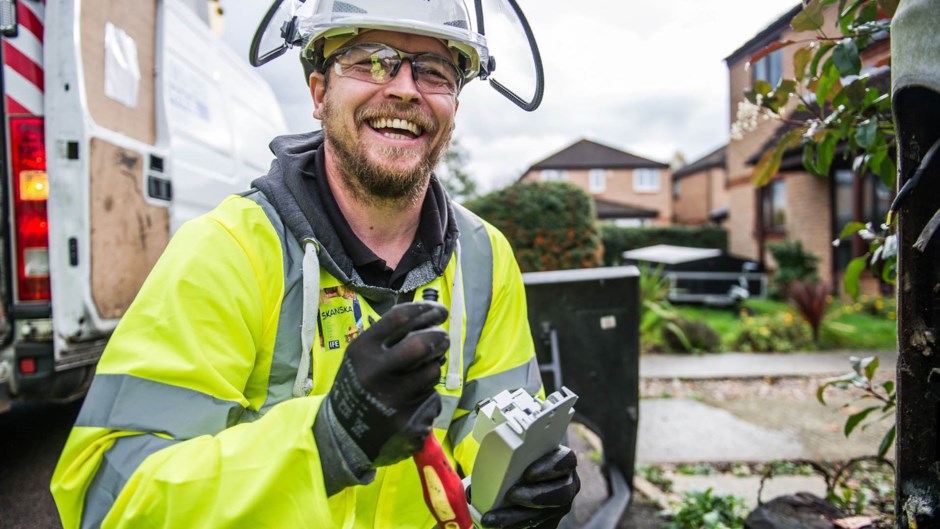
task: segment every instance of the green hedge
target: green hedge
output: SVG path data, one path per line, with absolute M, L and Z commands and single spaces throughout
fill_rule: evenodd
M 594 219 L 593 202 L 584 190 L 569 183 L 561 182 L 535 182 L 515 184 L 468 202 L 464 205 L 501 230 L 511 244 L 522 272 L 595 267 L 599 265 L 602 249 Z
M 600 230 L 600 234 L 605 250 L 603 261 L 605 266 L 614 266 L 622 263 L 621 255 L 625 251 L 661 244 L 705 248 L 713 248 L 727 252 L 728 242 L 728 236 L 726 230 L 720 227 L 711 225 L 703 226 L 619 227 L 608 225 L 603 225 Z

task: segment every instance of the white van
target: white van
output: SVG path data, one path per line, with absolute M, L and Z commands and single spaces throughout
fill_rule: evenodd
M 273 157 L 267 147 L 270 140 L 288 128 L 270 86 L 209 29 L 209 3 L 205 0 L 0 0 L 0 34 L 2 41 L 2 161 L 5 169 L 0 187 L 0 295 L 2 302 L 0 369 L 0 412 L 14 399 L 65 401 L 83 396 L 105 343 L 175 230 L 187 220 L 212 208 L 229 194 L 247 189 L 251 180 L 266 173 Z

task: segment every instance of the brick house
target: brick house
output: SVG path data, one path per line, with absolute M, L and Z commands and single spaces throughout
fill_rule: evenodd
M 732 139 L 727 147 L 726 163 L 729 186 L 729 249 L 731 253 L 767 262 L 772 269 L 775 265 L 767 249 L 767 243 L 786 239 L 800 241 L 804 247 L 819 258 L 818 268 L 820 279 L 841 291 L 841 279 L 848 261 L 866 251 L 861 239 L 835 247 L 831 244 L 849 221 L 882 223 L 894 191 L 887 189 L 876 176 L 855 174 L 849 162 L 837 155 L 828 178 L 818 178 L 804 171 L 801 158 L 802 147 L 786 152 L 777 175 L 763 188 L 755 189 L 751 183 L 753 167 L 762 153 L 772 147 L 788 126 L 776 121 L 760 121 L 757 128 L 738 140 Z M 724 59 L 729 69 L 730 99 L 729 125 L 735 121 L 739 102 L 744 100 L 743 91 L 758 80 L 767 80 L 773 87 L 784 77 L 792 77 L 794 47 L 785 47 L 766 56 L 748 69 L 746 65 L 751 55 L 773 42 L 783 39 L 798 40 L 809 36 L 795 33 L 790 27 L 790 21 L 803 7 L 797 5 Z M 863 58 L 863 65 L 872 65 L 889 53 L 889 43 L 885 41 L 871 48 Z M 878 286 L 870 277 L 862 289 L 873 292 Z
M 531 166 L 520 178 L 520 182 L 547 181 L 567 181 L 580 187 L 594 198 L 599 219 L 623 225 L 670 224 L 672 220 L 671 176 L 669 165 L 645 158 L 586 139 L 582 139 Z
M 677 224 L 696 225 L 711 223 L 721 224 L 727 220 L 730 200 L 729 189 L 729 182 L 726 164 L 726 144 L 698 159 L 672 172 L 673 222 Z

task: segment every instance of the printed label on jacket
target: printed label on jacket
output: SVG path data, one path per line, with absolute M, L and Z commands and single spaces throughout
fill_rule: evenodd
M 346 346 L 360 334 L 363 328 L 362 310 L 357 294 L 352 290 L 342 286 L 323 288 L 320 293 L 319 308 L 320 343 L 321 347 L 328 351 L 345 350 Z

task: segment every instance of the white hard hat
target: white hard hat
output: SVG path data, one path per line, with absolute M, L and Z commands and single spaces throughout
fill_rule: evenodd
M 308 0 L 296 10 L 298 33 L 304 44 L 301 58 L 307 79 L 313 71 L 321 70 L 323 63 L 323 41 L 329 38 L 354 36 L 364 29 L 377 29 L 422 35 L 441 39 L 458 57 L 458 65 L 466 82 L 477 76 L 481 68 L 489 66 L 489 55 L 485 37 L 472 29 L 470 15 L 463 0 L 423 0 L 417 1 L 383 0 Z

